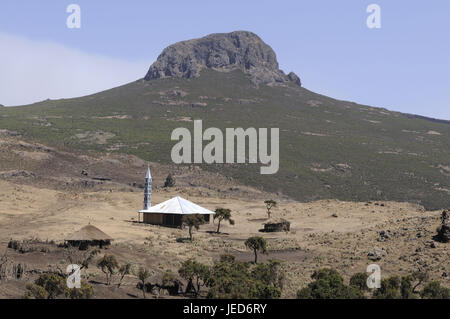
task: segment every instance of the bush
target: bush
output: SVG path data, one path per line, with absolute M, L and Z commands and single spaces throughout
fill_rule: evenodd
M 361 291 L 361 292 L 366 291 L 370 290 L 369 289 L 367 285 L 368 275 L 367 273 L 357 273 L 353 275 L 350 280 L 350 286 L 354 287 Z
M 251 266 L 251 264 L 238 261 L 231 255 L 223 255 L 219 262 L 215 263 L 210 272 L 210 278 L 208 282 L 209 289 L 208 294 L 208 298 L 221 299 L 275 299 L 281 296 L 283 278 L 279 269 L 280 264 L 274 260 L 269 262 Z
M 28 283 L 26 286 L 26 291 L 24 297 L 26 299 L 47 299 L 48 295 L 48 294 L 44 287 L 40 286 L 37 285 L 32 283 Z
M 27 284 L 26 288 L 27 290 L 24 297 L 27 299 L 54 299 L 61 295 L 65 295 L 69 292 L 66 283 L 65 278 L 58 274 L 54 273 L 45 273 L 40 275 L 38 279 L 32 284 Z
M 401 277 L 395 276 L 385 279 L 381 281 L 381 288 L 374 292 L 373 297 L 379 299 L 415 299 L 419 297 L 418 293 L 416 290 L 417 287 L 427 280 L 428 274 L 417 271 L 409 275 Z
M 401 281 L 399 277 L 397 276 L 393 276 L 382 280 L 380 289 L 375 290 L 374 294 L 372 295 L 377 299 L 400 299 L 401 297 L 400 291 L 401 285 Z
M 175 180 L 171 174 L 169 174 L 166 179 L 164 184 L 164 188 L 173 187 L 175 186 Z
M 423 299 L 450 299 L 450 289 L 448 288 L 442 287 L 440 283 L 436 281 L 432 281 L 427 284 L 421 292 L 420 294 Z
M 314 281 L 304 288 L 298 291 L 297 298 L 302 299 L 360 299 L 365 298 L 359 289 L 352 286 L 346 286 L 342 277 L 336 270 L 325 268 L 314 272 L 311 277 Z
M 87 281 L 83 280 L 81 282 L 81 287 L 79 288 L 68 289 L 68 291 L 66 295 L 71 299 L 91 299 L 94 295 L 94 289 Z
M 196 261 L 191 258 L 183 263 L 179 271 L 180 276 L 185 279 L 188 283 L 186 289 L 186 293 L 193 293 L 197 297 L 200 293 L 201 288 L 206 285 L 209 279 L 210 275 L 210 268 L 207 266 Z

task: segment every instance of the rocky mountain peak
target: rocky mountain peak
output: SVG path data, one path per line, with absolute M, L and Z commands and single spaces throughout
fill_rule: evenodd
M 228 71 L 239 69 L 250 76 L 253 83 L 257 85 L 262 84 L 272 85 L 277 83 L 292 82 L 301 86 L 300 78 L 296 74 L 292 72 L 287 75 L 280 69 L 277 60 L 276 55 L 272 48 L 260 39 L 256 34 L 246 31 L 237 31 L 229 33 L 222 33 L 212 34 L 201 38 L 178 42 L 166 48 L 159 56 L 157 60 L 150 68 L 144 80 L 148 80 L 171 77 L 186 78 L 198 77 L 201 70 L 208 68 L 220 71 Z

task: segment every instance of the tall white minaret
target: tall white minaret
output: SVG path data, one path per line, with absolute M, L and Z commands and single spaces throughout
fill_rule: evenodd
M 144 210 L 148 210 L 151 206 L 151 202 L 152 184 L 152 178 L 150 170 L 150 167 L 148 167 L 147 173 L 145 178 L 144 193 Z

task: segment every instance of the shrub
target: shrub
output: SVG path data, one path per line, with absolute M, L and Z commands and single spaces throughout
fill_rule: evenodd
M 67 293 L 65 294 L 71 299 L 91 299 L 94 295 L 94 289 L 87 281 L 83 280 L 81 282 L 81 287 L 79 288 L 68 289 Z
M 209 279 L 210 275 L 210 268 L 207 266 L 196 261 L 191 258 L 183 263 L 179 271 L 180 276 L 188 281 L 186 289 L 186 293 L 193 292 L 196 297 L 200 294 L 201 288 L 206 285 Z
M 169 174 L 166 179 L 164 185 L 165 188 L 170 187 L 174 187 L 175 185 L 175 180 L 171 174 Z
M 367 283 L 368 277 L 369 277 L 367 273 L 355 273 L 350 279 L 350 286 L 354 287 L 361 291 L 361 292 L 369 290 Z
M 432 281 L 427 284 L 421 292 L 420 294 L 423 299 L 450 299 L 450 289 L 448 288 L 442 287 L 440 283 L 436 281 Z
M 237 261 L 233 255 L 223 255 L 218 263 L 217 261 L 211 269 L 210 276 L 208 283 L 209 289 L 208 294 L 208 298 L 232 299 L 270 299 L 279 298 L 281 295 L 283 277 L 279 269 L 280 264 L 275 261 L 270 261 L 266 264 L 264 263 L 252 266 L 248 263 Z
M 400 291 L 401 285 L 401 281 L 399 277 L 397 276 L 393 276 L 388 278 L 381 281 L 381 285 L 380 289 L 375 290 L 374 294 L 372 295 L 377 299 L 400 299 L 401 297 Z
M 342 277 L 336 270 L 325 268 L 314 272 L 311 277 L 314 281 L 304 288 L 297 292 L 297 298 L 302 299 L 362 299 L 364 297 L 360 290 L 352 286 L 346 286 Z
M 40 286 L 37 285 L 32 283 L 28 283 L 26 286 L 26 291 L 24 297 L 26 299 L 47 299 L 48 295 L 48 294 L 44 287 Z
M 54 299 L 61 295 L 65 295 L 69 292 L 65 280 L 65 278 L 58 274 L 54 273 L 45 273 L 40 275 L 38 279 L 37 278 L 33 284 L 27 284 L 26 288 L 27 290 L 24 297 L 27 299 Z

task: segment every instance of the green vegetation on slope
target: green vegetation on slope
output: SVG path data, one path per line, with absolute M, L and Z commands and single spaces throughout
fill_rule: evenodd
M 172 129 L 179 127 L 193 128 L 192 119 L 203 119 L 203 128 L 214 127 L 224 129 L 228 127 L 280 128 L 280 171 L 274 175 L 259 175 L 260 164 L 254 165 L 203 165 L 205 169 L 233 177 L 243 183 L 273 192 L 280 192 L 298 200 L 306 201 L 324 198 L 359 201 L 374 200 L 408 201 L 422 204 L 428 209 L 447 208 L 450 204 L 450 124 L 428 120 L 386 110 L 332 99 L 293 85 L 271 87 L 267 86 L 254 87 L 240 70 L 226 73 L 208 70 L 196 79 L 164 79 L 148 81 L 140 80 L 120 87 L 81 98 L 44 101 L 35 105 L 0 109 L 0 129 L 18 131 L 27 139 L 67 149 L 91 150 L 129 153 L 154 162 L 167 163 L 171 161 L 170 152 L 175 142 L 170 140 Z

